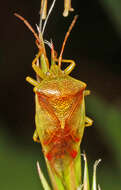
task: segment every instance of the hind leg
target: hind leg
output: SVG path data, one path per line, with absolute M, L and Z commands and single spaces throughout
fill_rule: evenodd
M 93 124 L 93 120 L 86 116 L 85 119 L 85 127 L 91 126 Z
M 39 136 L 36 129 L 35 130 L 33 136 L 33 140 L 38 143 L 40 143 Z

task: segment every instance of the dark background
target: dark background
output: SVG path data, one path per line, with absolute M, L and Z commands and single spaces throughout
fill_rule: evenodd
M 91 90 L 92 95 L 86 98 L 87 115 L 94 119 L 94 127 L 86 129 L 81 147 L 82 151 L 85 150 L 89 161 L 90 171 L 92 174 L 92 167 L 95 160 L 101 157 L 102 161 L 98 170 L 98 180 L 103 190 L 109 189 L 112 190 L 114 189 L 119 190 L 121 185 L 120 178 L 121 180 L 121 149 L 120 151 L 121 143 L 121 3 L 117 0 L 113 1 L 107 0 L 88 0 L 84 1 L 80 0 L 72 0 L 72 6 L 76 10 L 65 19 L 62 15 L 63 9 L 63 1 L 57 1 L 50 17 L 44 35 L 44 39 L 50 40 L 52 38 L 55 48 L 59 55 L 62 43 L 69 26 L 75 14 L 80 15 L 74 27 L 66 44 L 63 56 L 64 59 L 73 59 L 76 63 L 76 68 L 70 75 L 87 83 L 87 88 Z M 1 5 L 0 17 L 1 22 L 0 38 L 0 86 L 1 90 L 0 95 L 0 153 L 0 182 L 2 190 L 13 189 L 41 189 L 36 170 L 36 160 L 39 160 L 44 170 L 43 159 L 40 146 L 33 142 L 32 138 L 35 127 L 34 118 L 35 111 L 34 98 L 34 94 L 32 90 L 32 86 L 25 81 L 25 77 L 29 75 L 34 78 L 35 74 L 31 67 L 31 63 L 38 51 L 35 42 L 33 35 L 24 24 L 13 15 L 16 11 L 29 21 L 36 31 L 36 25 L 39 21 L 40 0 L 25 0 L 12 1 L 3 1 Z M 47 47 L 48 54 L 50 54 L 49 48 Z M 49 6 L 52 1 L 47 2 Z

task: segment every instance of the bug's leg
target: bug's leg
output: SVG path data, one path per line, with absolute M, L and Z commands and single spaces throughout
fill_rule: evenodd
M 36 73 L 40 78 L 44 79 L 46 75 L 45 75 L 38 65 L 36 65 L 37 60 L 38 60 L 41 55 L 41 52 L 39 52 L 35 58 L 32 63 L 32 67 Z
M 84 96 L 90 95 L 91 91 L 89 90 L 85 90 L 84 92 Z
M 70 60 L 62 59 L 62 62 L 66 63 L 70 63 L 70 64 L 64 71 L 65 74 L 70 74 L 74 68 L 76 64 L 75 63 L 73 60 Z M 58 62 L 58 59 L 56 59 L 54 60 Z
M 37 132 L 37 130 L 35 130 L 33 136 L 33 140 L 36 142 L 40 143 L 39 136 Z
M 66 62 L 71 64 L 64 70 L 65 74 L 70 74 L 74 68 L 76 64 L 75 63 L 73 60 L 62 60 L 62 62 Z
M 86 116 L 85 119 L 85 127 L 91 126 L 93 124 L 93 120 Z
M 34 79 L 28 76 L 26 77 L 26 81 L 30 83 L 31 85 L 35 86 L 35 87 L 39 85 L 39 82 L 38 82 Z

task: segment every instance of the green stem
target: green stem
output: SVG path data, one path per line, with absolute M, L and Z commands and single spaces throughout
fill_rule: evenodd
M 62 170 L 61 170 L 59 174 L 58 175 L 50 165 L 49 161 L 46 159 L 47 166 L 49 173 L 52 185 L 54 190 L 78 190 L 76 189 L 80 186 L 81 182 L 81 159 L 80 152 L 79 150 L 77 157 L 71 161 L 68 167 L 65 165 Z M 64 166 L 64 163 L 63 164 Z

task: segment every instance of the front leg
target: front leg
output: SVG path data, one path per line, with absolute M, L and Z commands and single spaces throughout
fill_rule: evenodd
M 76 64 L 75 63 L 73 60 L 62 59 L 62 61 L 61 62 L 66 63 L 70 63 L 70 64 L 64 71 L 65 74 L 70 74 L 74 68 Z M 57 62 L 59 62 L 59 61 L 56 57 L 55 60 Z
M 37 61 L 40 57 L 41 55 L 42 57 L 42 53 L 40 52 L 39 52 L 32 62 L 32 67 L 33 69 L 40 78 L 43 79 L 46 77 L 45 73 L 43 73 L 43 72 L 40 68 L 36 63 Z

